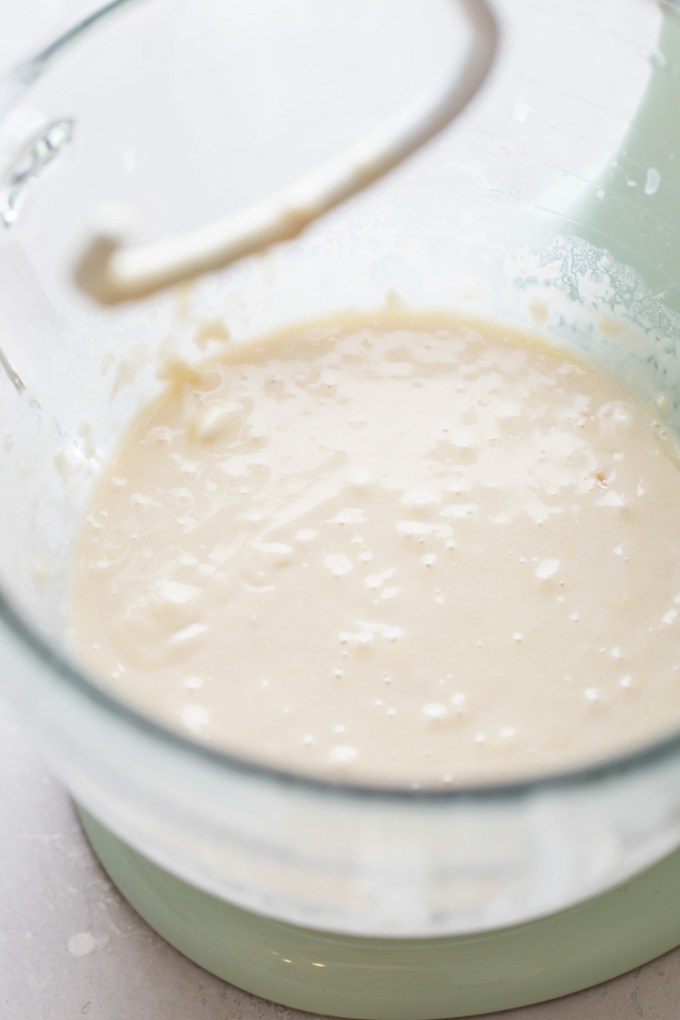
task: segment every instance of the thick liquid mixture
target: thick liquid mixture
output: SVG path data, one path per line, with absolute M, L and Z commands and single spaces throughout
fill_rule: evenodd
M 299 328 L 255 344 L 232 346 L 227 356 L 176 382 L 137 419 L 97 491 L 79 540 L 72 601 L 73 639 L 80 658 L 106 687 L 177 729 L 251 758 L 321 775 L 395 784 L 454 784 L 501 779 L 591 762 L 638 745 L 680 723 L 680 469 L 649 413 L 598 373 L 534 342 L 490 328 L 479 330 L 444 318 L 379 316 L 369 322 L 350 319 Z

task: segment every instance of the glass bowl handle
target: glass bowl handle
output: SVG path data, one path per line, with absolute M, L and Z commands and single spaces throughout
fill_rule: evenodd
M 376 132 L 282 192 L 192 232 L 151 244 L 129 244 L 131 217 L 123 208 L 101 211 L 95 230 L 74 268 L 75 279 L 80 288 L 101 304 L 114 304 L 148 296 L 160 290 L 222 268 L 267 246 L 294 238 L 313 221 L 385 175 L 451 123 L 477 93 L 487 77 L 498 49 L 499 29 L 495 15 L 486 0 L 447 0 L 465 18 L 472 38 L 465 58 L 448 80 L 444 88 L 408 103 L 383 123 Z

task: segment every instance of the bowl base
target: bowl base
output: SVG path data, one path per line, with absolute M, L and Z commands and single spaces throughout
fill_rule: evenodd
M 78 811 L 92 847 L 113 882 L 142 918 L 174 947 L 203 968 L 233 984 L 266 999 L 305 1011 L 360 1020 L 437 1020 L 488 1013 L 554 998 L 600 983 L 651 960 L 680 944 L 680 850 L 618 888 L 557 914 L 497 931 L 467 936 L 413 939 L 383 939 L 338 935 L 298 927 L 245 911 L 195 888 L 162 869 L 115 837 L 82 808 Z

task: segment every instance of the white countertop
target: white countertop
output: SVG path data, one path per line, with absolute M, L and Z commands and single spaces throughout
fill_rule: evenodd
M 260 1001 L 202 971 L 165 944 L 128 908 L 101 870 L 85 840 L 66 793 L 42 761 L 26 727 L 0 701 L 0 1020 L 281 1020 L 292 1020 L 305 1015 Z M 499 1020 L 676 1020 L 680 1014 L 680 949 L 628 975 L 575 996 L 494 1016 Z M 0 39 L 0 69 L 49 36 L 54 25 L 99 5 L 89 0 L 25 0 L 4 6 Z

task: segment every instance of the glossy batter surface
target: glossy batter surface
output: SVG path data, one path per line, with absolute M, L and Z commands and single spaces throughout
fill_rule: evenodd
M 254 344 L 232 346 L 224 358 L 182 375 L 134 423 L 94 496 L 79 542 L 72 591 L 73 640 L 79 657 L 107 688 L 174 727 L 242 755 L 297 770 L 358 781 L 416 785 L 485 782 L 591 762 L 639 745 L 680 723 L 680 470 L 650 413 L 595 371 L 518 335 L 440 318 L 386 315 L 362 322 L 351 318 L 301 327 Z

